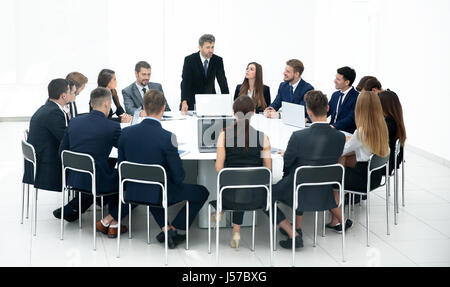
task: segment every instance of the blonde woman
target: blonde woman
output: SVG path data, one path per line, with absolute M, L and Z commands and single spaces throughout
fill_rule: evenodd
M 355 108 L 355 117 L 356 129 L 352 136 L 347 137 L 342 157 L 340 161 L 345 167 L 345 176 L 344 183 L 345 189 L 365 192 L 367 187 L 367 165 L 371 155 L 374 154 L 384 157 L 388 155 L 389 151 L 389 140 L 388 131 L 379 97 L 375 92 L 369 91 L 363 91 L 358 97 Z M 371 184 L 371 189 L 379 186 L 383 174 L 381 169 L 372 173 Z M 339 218 L 333 216 L 331 223 L 326 226 L 340 232 L 342 229 Z M 350 227 L 353 222 L 346 220 L 346 228 Z M 336 201 L 338 201 L 337 190 L 335 193 Z

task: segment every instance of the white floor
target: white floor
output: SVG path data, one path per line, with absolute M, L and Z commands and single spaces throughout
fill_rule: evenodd
M 341 238 L 339 234 L 328 230 L 326 236 L 322 237 L 319 229 L 318 246 L 313 248 L 313 213 L 305 214 L 303 230 L 305 247 L 296 252 L 296 266 L 450 266 L 450 169 L 406 150 L 406 182 L 405 186 L 406 206 L 400 207 L 399 224 L 395 226 L 393 222 L 393 208 L 391 199 L 391 235 L 386 235 L 384 190 L 380 189 L 374 192 L 372 197 L 371 214 L 370 247 L 366 247 L 365 210 L 365 203 L 356 207 L 353 215 L 354 225 L 348 232 L 346 238 L 346 263 L 341 262 Z M 78 223 L 65 223 L 65 239 L 60 241 L 60 221 L 53 217 L 52 212 L 60 203 L 60 194 L 43 191 L 39 193 L 37 237 L 32 237 L 30 219 L 25 219 L 24 224 L 20 224 L 20 207 L 22 187 L 22 158 L 20 144 L 27 123 L 0 123 L 1 142 L 0 185 L 0 266 L 164 266 L 164 247 L 156 241 L 155 236 L 159 232 L 155 222 L 151 218 L 151 244 L 147 246 L 146 219 L 145 208 L 141 207 L 133 212 L 133 238 L 129 240 L 127 234 L 121 238 L 121 258 L 116 258 L 116 240 L 109 239 L 103 234 L 97 233 L 97 250 L 93 252 L 92 233 L 92 211 L 83 214 L 83 229 L 78 229 Z M 268 223 L 267 217 L 261 213 L 258 216 L 259 223 L 256 229 L 256 251 L 251 253 L 251 228 L 243 228 L 241 232 L 241 247 L 238 251 L 228 247 L 232 232 L 229 228 L 221 229 L 220 246 L 220 266 L 269 266 L 269 250 Z M 190 250 L 185 250 L 183 244 L 174 250 L 169 250 L 169 266 L 215 266 L 214 243 L 211 255 L 207 251 L 207 230 L 198 228 L 195 222 L 190 231 Z M 274 266 L 291 266 L 291 252 L 278 247 L 274 257 Z M 278 240 L 284 238 L 278 233 Z

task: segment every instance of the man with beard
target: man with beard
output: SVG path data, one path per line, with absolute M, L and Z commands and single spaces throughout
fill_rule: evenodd
M 141 118 L 143 115 L 143 97 L 147 91 L 151 89 L 155 89 L 160 91 L 164 93 L 161 84 L 149 81 L 151 74 L 151 68 L 150 64 L 144 61 L 139 61 L 135 66 L 135 73 L 136 81 L 124 89 L 122 91 L 126 113 L 132 115 L 139 109 Z M 167 102 L 165 103 L 166 108 L 165 111 L 171 111 Z

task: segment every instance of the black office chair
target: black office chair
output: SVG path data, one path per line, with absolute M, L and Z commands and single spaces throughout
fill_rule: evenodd
M 272 174 L 269 168 L 263 167 L 249 167 L 247 168 L 224 168 L 218 173 L 217 180 L 217 200 L 210 201 L 208 205 L 208 215 L 211 214 L 211 207 L 216 208 L 216 264 L 219 265 L 219 214 L 223 211 L 243 211 L 245 210 L 232 210 L 230 209 L 224 210 L 222 204 L 222 196 L 224 192 L 236 189 L 244 189 L 240 192 L 245 192 L 245 189 L 263 188 L 266 193 L 266 205 L 265 210 L 269 212 L 269 226 L 270 248 L 270 263 L 272 266 L 273 252 L 272 223 L 272 209 L 271 205 L 272 183 Z M 256 211 L 262 208 L 256 205 L 254 209 L 247 209 L 246 211 L 253 211 L 252 238 L 252 251 L 255 251 L 255 219 Z M 208 253 L 211 253 L 211 217 L 208 216 Z
M 371 191 L 379 187 L 386 186 L 386 213 L 387 231 L 387 235 L 390 235 L 389 226 L 389 190 L 390 186 L 389 175 L 389 158 L 390 154 L 388 153 L 386 157 L 382 157 L 372 154 L 368 162 L 367 173 L 367 185 L 365 193 L 361 191 L 347 190 L 344 189 L 344 193 L 348 193 L 351 195 L 358 195 L 362 196 L 365 195 L 367 196 L 366 207 L 366 217 L 367 239 L 367 246 L 369 246 L 369 225 L 370 203 L 370 191 Z M 383 168 L 386 170 L 384 183 L 371 189 L 371 177 L 372 173 Z M 350 204 L 351 201 L 349 197 L 349 203 L 348 205 L 349 209 L 348 214 L 350 218 Z
M 167 175 L 164 167 L 157 165 L 135 163 L 127 161 L 122 161 L 119 166 L 119 206 L 118 223 L 121 227 L 121 203 L 128 204 L 129 208 L 129 238 L 131 238 L 131 204 L 140 205 L 147 205 L 147 239 L 149 245 L 150 243 L 150 238 L 149 207 L 164 208 L 165 238 L 165 265 L 169 264 L 168 263 L 168 217 L 167 212 L 168 208 L 167 189 Z M 162 200 L 161 204 L 156 205 L 154 204 L 141 202 L 127 201 L 125 199 L 124 193 L 126 193 L 124 186 L 126 182 L 130 182 L 161 186 Z M 190 248 L 189 247 L 189 201 L 186 201 L 186 249 Z M 120 258 L 120 232 L 117 238 L 117 257 Z
M 62 168 L 62 194 L 61 217 L 61 240 L 63 240 L 64 232 L 64 213 L 65 197 L 66 191 L 72 190 L 71 191 L 79 193 L 79 226 L 82 227 L 81 220 L 81 198 L 82 194 L 88 194 L 93 196 L 93 230 L 94 250 L 96 250 L 96 201 L 97 197 L 101 197 L 102 207 L 102 216 L 103 214 L 103 196 L 118 194 L 114 192 L 97 194 L 96 185 L 96 177 L 95 162 L 92 156 L 88 154 L 69 151 L 64 149 L 61 154 Z M 91 191 L 80 190 L 67 185 L 67 170 L 70 170 L 83 173 L 87 173 L 91 178 Z M 119 228 L 119 234 L 120 232 L 120 226 Z
M 35 180 L 36 174 L 36 170 L 37 162 L 36 155 L 34 147 L 30 144 L 23 140 L 22 141 L 22 149 L 24 160 L 31 163 L 33 167 L 33 183 Z M 34 219 L 34 231 L 33 235 L 36 236 L 37 222 L 37 196 L 38 190 L 35 186 L 34 214 L 35 212 Z M 25 184 L 23 184 L 22 208 L 22 219 L 21 223 L 23 223 L 24 207 L 24 200 Z M 29 184 L 28 186 L 28 193 L 27 210 L 28 210 L 29 202 Z M 28 211 L 27 212 L 27 219 L 28 217 Z M 33 231 L 33 226 L 32 229 Z
M 298 207 L 298 192 L 300 188 L 307 186 L 338 185 L 339 191 L 339 198 L 340 198 L 338 207 L 341 206 L 342 218 L 344 221 L 344 209 L 342 204 L 344 200 L 343 184 L 345 169 L 341 164 L 331 164 L 333 165 L 313 166 L 304 166 L 298 167 L 295 171 L 294 180 L 292 214 L 292 222 L 294 229 L 296 224 L 296 211 Z M 317 231 L 318 211 L 315 211 L 314 240 L 313 246 L 315 247 L 317 243 Z M 343 262 L 345 262 L 345 228 L 343 228 L 342 235 L 342 254 Z M 292 266 L 295 266 L 295 235 L 292 238 Z M 274 206 L 275 210 L 275 225 L 276 223 L 277 205 L 282 202 L 276 201 Z M 274 231 L 274 237 L 276 241 L 276 228 Z M 341 225 L 345 226 L 345 222 Z

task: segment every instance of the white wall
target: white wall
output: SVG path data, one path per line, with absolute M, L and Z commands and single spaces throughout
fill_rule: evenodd
M 2 41 L 0 48 L 0 117 L 29 116 L 47 99 L 47 82 L 75 70 L 82 72 L 89 77 L 88 86 L 77 100 L 80 111 L 88 111 L 89 92 L 95 87 L 98 73 L 103 67 L 116 70 L 119 91 L 134 81 L 134 64 L 140 60 L 147 60 L 152 66 L 152 81 L 162 83 L 171 108 L 176 109 L 179 103 L 181 74 L 184 57 L 197 50 L 199 36 L 209 32 L 216 36 L 216 54 L 223 57 L 230 91 L 234 93 L 235 85 L 243 81 L 245 66 L 252 60 L 262 64 L 264 71 L 264 82 L 271 87 L 272 99 L 276 94 L 286 60 L 299 57 L 305 65 L 304 79 L 329 95 L 334 91 L 333 81 L 337 68 L 348 64 L 357 71 L 356 83 L 363 75 L 376 75 L 384 86 L 398 92 L 403 105 L 408 136 L 408 143 L 450 160 L 450 137 L 444 118 L 450 97 L 446 83 L 450 78 L 449 48 L 450 42 L 450 2 L 445 0 L 388 1 L 384 0 L 303 0 L 281 1 L 219 0 L 184 1 L 180 0 L 95 0 L 1 0 L 0 5 L 0 34 Z

